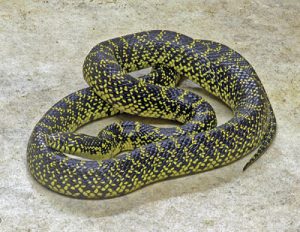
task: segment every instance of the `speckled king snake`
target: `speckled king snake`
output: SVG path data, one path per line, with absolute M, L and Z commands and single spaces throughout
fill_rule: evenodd
M 232 163 L 257 148 L 256 152 L 244 168 L 245 169 L 261 156 L 271 142 L 276 132 L 276 120 L 266 93 L 254 69 L 241 55 L 222 44 L 205 40 L 196 40 L 176 32 L 156 30 L 132 34 L 101 42 L 92 49 L 86 58 L 83 67 L 83 74 L 90 87 L 77 91 L 62 99 L 52 107 L 35 126 L 28 144 L 27 157 L 30 172 L 39 183 L 56 192 L 77 198 L 104 199 L 124 195 L 152 183 L 170 178 L 211 170 Z M 77 128 L 92 121 L 117 114 L 123 112 L 140 116 L 169 119 L 181 122 L 181 126 L 169 128 L 159 128 L 141 123 L 128 121 L 110 124 L 96 136 L 73 133 Z M 224 124 L 217 126 L 215 113 L 210 105 L 202 98 L 190 92 L 174 87 L 183 76 L 200 85 L 207 91 L 220 99 L 233 110 L 233 118 Z M 127 73 L 142 69 L 152 66 L 152 71 L 147 75 L 135 79 Z M 65 153 L 89 159 L 72 158 Z

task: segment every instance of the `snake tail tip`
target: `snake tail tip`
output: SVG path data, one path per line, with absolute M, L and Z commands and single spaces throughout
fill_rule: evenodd
M 243 172 L 247 170 L 259 157 L 260 156 L 256 156 L 256 155 L 250 159 L 243 168 Z
M 252 164 L 253 163 L 249 161 L 243 168 L 243 172 L 245 172 Z

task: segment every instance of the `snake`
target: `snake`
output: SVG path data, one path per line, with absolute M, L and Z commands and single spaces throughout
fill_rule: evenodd
M 106 199 L 125 195 L 155 182 L 212 170 L 232 163 L 253 152 L 251 158 L 242 169 L 245 170 L 262 156 L 273 140 L 276 133 L 276 119 L 266 92 L 257 74 L 248 61 L 237 52 L 225 45 L 208 40 L 195 39 L 179 33 L 166 30 L 150 30 L 126 35 L 103 41 L 93 47 L 86 57 L 83 66 L 83 76 L 89 86 L 64 97 L 48 110 L 35 126 L 30 137 L 27 148 L 27 160 L 29 171 L 37 182 L 55 192 L 71 197 L 85 199 Z M 93 121 L 122 113 L 144 117 L 161 118 L 175 121 L 180 125 L 166 128 L 156 127 L 152 125 L 134 121 L 115 122 L 105 127 L 95 136 L 75 132 L 81 127 Z M 216 115 L 211 105 L 203 98 L 190 91 L 176 87 L 185 78 L 190 80 L 221 101 L 233 111 L 233 117 L 225 123 L 218 125 Z M 150 73 L 133 78 L 132 72 L 151 67 Z

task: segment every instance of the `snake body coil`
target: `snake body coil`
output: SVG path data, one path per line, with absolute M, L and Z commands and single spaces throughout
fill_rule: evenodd
M 124 195 L 151 183 L 169 178 L 211 170 L 232 163 L 257 148 L 256 152 L 246 165 L 245 169 L 261 156 L 271 142 L 276 132 L 276 120 L 266 93 L 257 75 L 251 65 L 238 53 L 219 43 L 202 40 L 195 40 L 179 33 L 157 30 L 128 35 L 103 42 L 94 47 L 85 59 L 83 70 L 84 76 L 90 87 L 77 91 L 62 99 L 47 112 L 35 127 L 29 141 L 27 153 L 30 172 L 39 183 L 56 192 L 66 195 L 79 198 L 101 199 Z M 145 124 L 134 122 L 113 123 L 100 132 L 98 136 L 92 136 L 73 133 L 77 128 L 91 121 L 120 113 L 121 112 L 143 116 L 171 119 L 180 122 L 183 126 L 172 128 L 158 128 Z M 190 92 L 174 88 L 181 77 L 187 77 L 221 100 L 233 110 L 234 117 L 226 123 L 216 127 L 216 119 L 214 111 L 204 99 Z M 127 73 L 148 67 L 153 68 L 151 73 L 140 78 L 133 78 Z M 63 153 L 67 153 L 91 159 L 85 160 L 72 158 Z M 120 151 L 130 151 L 117 156 Z

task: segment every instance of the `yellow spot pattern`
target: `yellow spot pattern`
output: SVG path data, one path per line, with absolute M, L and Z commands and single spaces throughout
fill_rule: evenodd
M 85 59 L 83 70 L 84 77 L 90 87 L 70 94 L 51 107 L 34 128 L 28 144 L 27 157 L 30 172 L 39 183 L 48 188 L 61 194 L 78 198 L 104 199 L 123 195 L 155 182 L 175 177 L 207 171 L 229 164 L 243 157 L 257 148 L 256 152 L 244 168 L 248 167 L 260 157 L 272 141 L 276 131 L 276 120 L 266 93 L 254 69 L 241 55 L 224 45 L 212 41 L 196 40 L 176 32 L 156 30 L 132 34 L 102 42 L 94 47 Z M 183 124 L 175 128 L 159 128 L 136 122 L 120 122 L 109 125 L 96 136 L 75 133 L 76 129 L 92 121 L 117 114 L 122 112 L 142 116 L 175 120 Z M 233 118 L 223 125 L 217 126 L 215 114 L 210 105 L 202 98 L 190 92 L 175 87 L 182 77 L 188 78 L 227 104 L 234 112 Z M 132 77 L 127 73 L 152 66 L 150 74 L 137 78 Z M 88 159 L 84 160 L 66 155 L 65 153 Z M 118 156 L 119 152 L 126 152 Z

